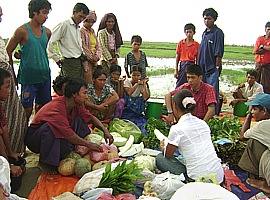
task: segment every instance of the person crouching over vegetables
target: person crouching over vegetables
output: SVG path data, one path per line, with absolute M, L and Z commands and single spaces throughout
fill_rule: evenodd
M 143 80 L 141 80 L 141 76 L 142 70 L 140 66 L 134 65 L 131 68 L 131 79 L 126 79 L 124 83 L 124 93 L 125 91 L 124 97 L 120 99 L 116 106 L 114 116 L 116 118 L 120 118 L 122 115 L 125 106 L 135 113 L 140 114 L 144 112 L 146 107 L 146 102 L 149 98 L 150 96 L 150 92 L 148 84 L 149 78 L 147 77 Z
M 171 173 L 179 175 L 179 174 L 183 173 L 186 179 L 186 182 L 193 182 L 201 176 L 212 174 L 216 174 L 217 181 L 221 183 L 223 182 L 224 174 L 220 159 L 218 158 L 211 140 L 210 129 L 206 122 L 192 115 L 191 112 L 196 108 L 196 103 L 191 92 L 187 89 L 182 89 L 177 91 L 173 98 L 173 107 L 175 110 L 178 123 L 172 126 L 169 133 L 168 139 L 164 140 L 160 142 L 160 149 L 164 152 L 156 156 L 156 164 L 158 169 L 162 172 L 168 171 Z M 173 156 L 177 147 L 184 158 L 184 162 L 183 163 Z
M 89 98 L 88 99 L 85 103 L 86 108 L 91 111 L 91 113 L 95 116 L 100 120 L 104 120 L 109 119 L 113 113 L 115 108 L 115 104 L 117 103 L 119 99 L 118 95 L 115 91 L 110 85 L 106 84 L 106 80 L 107 76 L 106 72 L 101 68 L 103 67 L 99 65 L 95 71 L 93 75 L 93 84 L 88 84 L 88 94 Z
M 91 151 L 102 152 L 102 147 L 98 145 L 83 139 L 90 133 L 90 129 L 88 127 L 88 123 L 90 123 L 104 132 L 104 137 L 107 143 L 112 144 L 113 142 L 113 137 L 97 118 L 92 115 L 84 106 L 85 101 L 87 101 L 88 97 L 87 82 L 82 78 L 78 78 L 74 79 L 69 79 L 65 87 L 64 96 L 61 96 L 44 105 L 34 117 L 29 127 L 28 127 L 25 139 L 25 143 L 31 152 L 40 153 L 39 161 L 39 166 L 44 173 L 49 174 L 53 174 L 57 173 L 56 167 L 59 166 L 59 161 L 63 158 L 65 154 L 74 150 L 76 145 L 80 145 L 88 147 Z
M 246 181 L 251 186 L 259 189 L 267 193 L 270 193 L 270 150 L 270 136 L 269 132 L 270 122 L 270 95 L 265 93 L 259 93 L 255 98 L 255 99 L 245 104 L 252 107 L 251 111 L 247 115 L 240 134 L 240 140 L 248 140 L 247 145 L 243 154 L 238 164 L 240 168 L 248 172 L 248 177 Z M 250 128 L 252 116 L 257 123 L 251 128 Z

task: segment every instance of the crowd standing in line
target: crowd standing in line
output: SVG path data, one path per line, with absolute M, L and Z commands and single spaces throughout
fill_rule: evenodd
M 71 18 L 60 23 L 51 31 L 42 25 L 46 21 L 52 5 L 46 0 L 31 0 L 28 5 L 30 21 L 17 28 L 14 34 L 10 39 L 5 50 L 3 49 L 4 43 L 0 37 L 0 71 L 0 100 L 5 101 L 10 114 L 11 105 L 9 95 L 9 89 L 16 105 L 15 111 L 19 110 L 22 103 L 24 109 L 20 110 L 21 117 L 8 115 L 2 110 L 4 103 L 0 104 L 1 115 L 0 122 L 0 155 L 9 156 L 16 158 L 24 149 L 23 139 L 25 134 L 25 126 L 31 115 L 35 101 L 35 115 L 28 128 L 25 138 L 25 143 L 30 150 L 36 153 L 40 153 L 40 166 L 45 173 L 53 174 L 57 172 L 56 168 L 64 154 L 74 149 L 77 144 L 89 147 L 93 151 L 102 152 L 101 147 L 82 139 L 89 133 L 88 122 L 92 124 L 104 132 L 104 136 L 109 144 L 113 143 L 113 138 L 99 120 L 109 119 L 122 116 L 124 108 L 139 114 L 144 113 L 150 94 L 146 69 L 148 65 L 146 55 L 140 48 L 143 39 L 137 35 L 133 35 L 131 41 L 132 50 L 126 55 L 124 67 L 128 78 L 121 77 L 121 69 L 117 60 L 120 56 L 120 48 L 123 43 L 116 16 L 112 13 L 105 14 L 99 25 L 97 36 L 92 28 L 97 19 L 95 12 L 89 10 L 85 4 L 79 2 L 74 6 Z M 219 108 L 219 78 L 222 68 L 222 59 L 224 51 L 224 33 L 214 24 L 219 14 L 212 8 L 208 8 L 203 11 L 203 16 L 206 28 L 202 35 L 201 45 L 194 41 L 195 26 L 190 23 L 185 25 L 184 30 L 187 38 L 180 41 L 176 51 L 176 63 L 174 75 L 178 80 L 176 89 L 167 94 L 165 99 L 168 112 L 167 125 L 172 125 L 168 142 L 162 141 L 160 148 L 164 154 L 157 157 L 157 165 L 160 170 L 179 174 L 184 172 L 187 182 L 192 181 L 206 173 L 216 173 L 219 182 L 223 182 L 223 173 L 222 168 L 211 141 L 210 130 L 205 122 L 212 118 Z M 241 138 L 252 138 L 260 142 L 258 150 L 250 158 L 246 156 L 254 142 L 250 140 L 249 144 L 238 165 L 251 174 L 248 180 L 249 184 L 268 192 L 270 181 L 267 165 L 270 159 L 267 150 L 269 137 L 265 136 L 262 140 L 261 135 L 266 130 L 265 126 L 269 121 L 269 95 L 259 94 L 251 101 L 246 104 L 253 107 L 244 124 L 241 134 Z M 265 26 L 266 35 L 259 37 L 254 48 L 256 67 L 258 74 L 257 81 L 263 85 L 264 92 L 268 93 L 269 58 L 270 45 L 269 41 L 270 21 Z M 189 140 L 182 142 L 181 138 L 187 138 L 186 132 L 202 138 L 207 144 L 208 151 L 199 151 L 202 157 L 209 155 L 211 159 L 207 160 L 199 166 L 193 159 L 195 150 L 201 148 L 195 141 Z M 51 101 L 51 78 L 48 57 L 53 59 L 61 69 L 61 73 L 53 82 L 53 88 L 58 97 Z M 20 60 L 18 81 L 22 86 L 21 103 L 16 95 L 16 78 L 13 68 L 12 54 Z M 177 162 L 175 168 L 171 170 L 171 158 L 177 147 L 187 160 L 185 164 Z M 262 124 L 250 129 L 251 115 Z M 247 77 L 249 88 L 254 87 L 249 80 L 257 76 L 252 72 L 248 72 Z M 11 167 L 12 175 L 18 176 L 23 172 Z M 245 168 L 252 159 L 257 160 L 256 166 Z M 19 137 L 11 126 L 22 127 Z M 18 137 L 20 147 L 16 149 L 13 138 Z M 209 172 L 205 169 L 205 164 L 212 166 Z M 14 53 L 16 46 L 20 44 L 20 51 Z M 57 45 L 60 54 L 56 54 L 55 45 Z M 261 157 L 265 158 L 262 164 L 258 162 Z M 78 26 L 83 21 L 83 28 Z M 2 11 L 0 7 L 0 20 L 2 15 Z M 7 128 L 8 121 L 12 121 Z M 198 126 L 202 128 L 195 131 Z M 253 138 L 253 132 L 257 136 Z

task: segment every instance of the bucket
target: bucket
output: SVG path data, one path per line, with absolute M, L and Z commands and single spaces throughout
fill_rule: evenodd
M 233 108 L 233 113 L 235 116 L 244 117 L 247 115 L 248 107 L 245 103 L 246 102 L 238 102 Z
M 147 103 L 148 105 L 146 111 L 146 116 L 148 119 L 152 117 L 158 119 L 162 118 L 161 117 L 163 106 L 164 103 L 158 100 L 148 100 Z
M 21 174 L 21 175 L 17 177 L 13 177 L 12 174 L 10 174 L 11 178 L 11 192 L 13 192 L 19 190 L 21 186 L 22 180 L 22 175 L 24 174 Z M 24 158 L 20 157 L 18 157 L 18 161 L 17 161 L 13 158 L 12 157 L 8 157 L 9 163 L 14 165 L 19 166 L 21 167 L 22 171 L 25 171 L 26 160 Z

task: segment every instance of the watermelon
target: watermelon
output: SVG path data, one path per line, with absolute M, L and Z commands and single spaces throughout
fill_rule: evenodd
M 87 173 L 91 171 L 91 166 L 90 162 L 87 159 L 83 158 L 79 158 L 81 159 L 76 160 L 75 167 L 75 171 L 76 177 L 77 175 L 80 179 L 85 173 Z

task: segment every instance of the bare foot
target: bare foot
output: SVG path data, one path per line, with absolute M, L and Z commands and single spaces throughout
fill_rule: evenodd
M 54 174 L 58 174 L 57 167 L 55 166 L 49 165 L 39 161 L 38 166 L 42 171 L 44 174 L 52 175 Z

